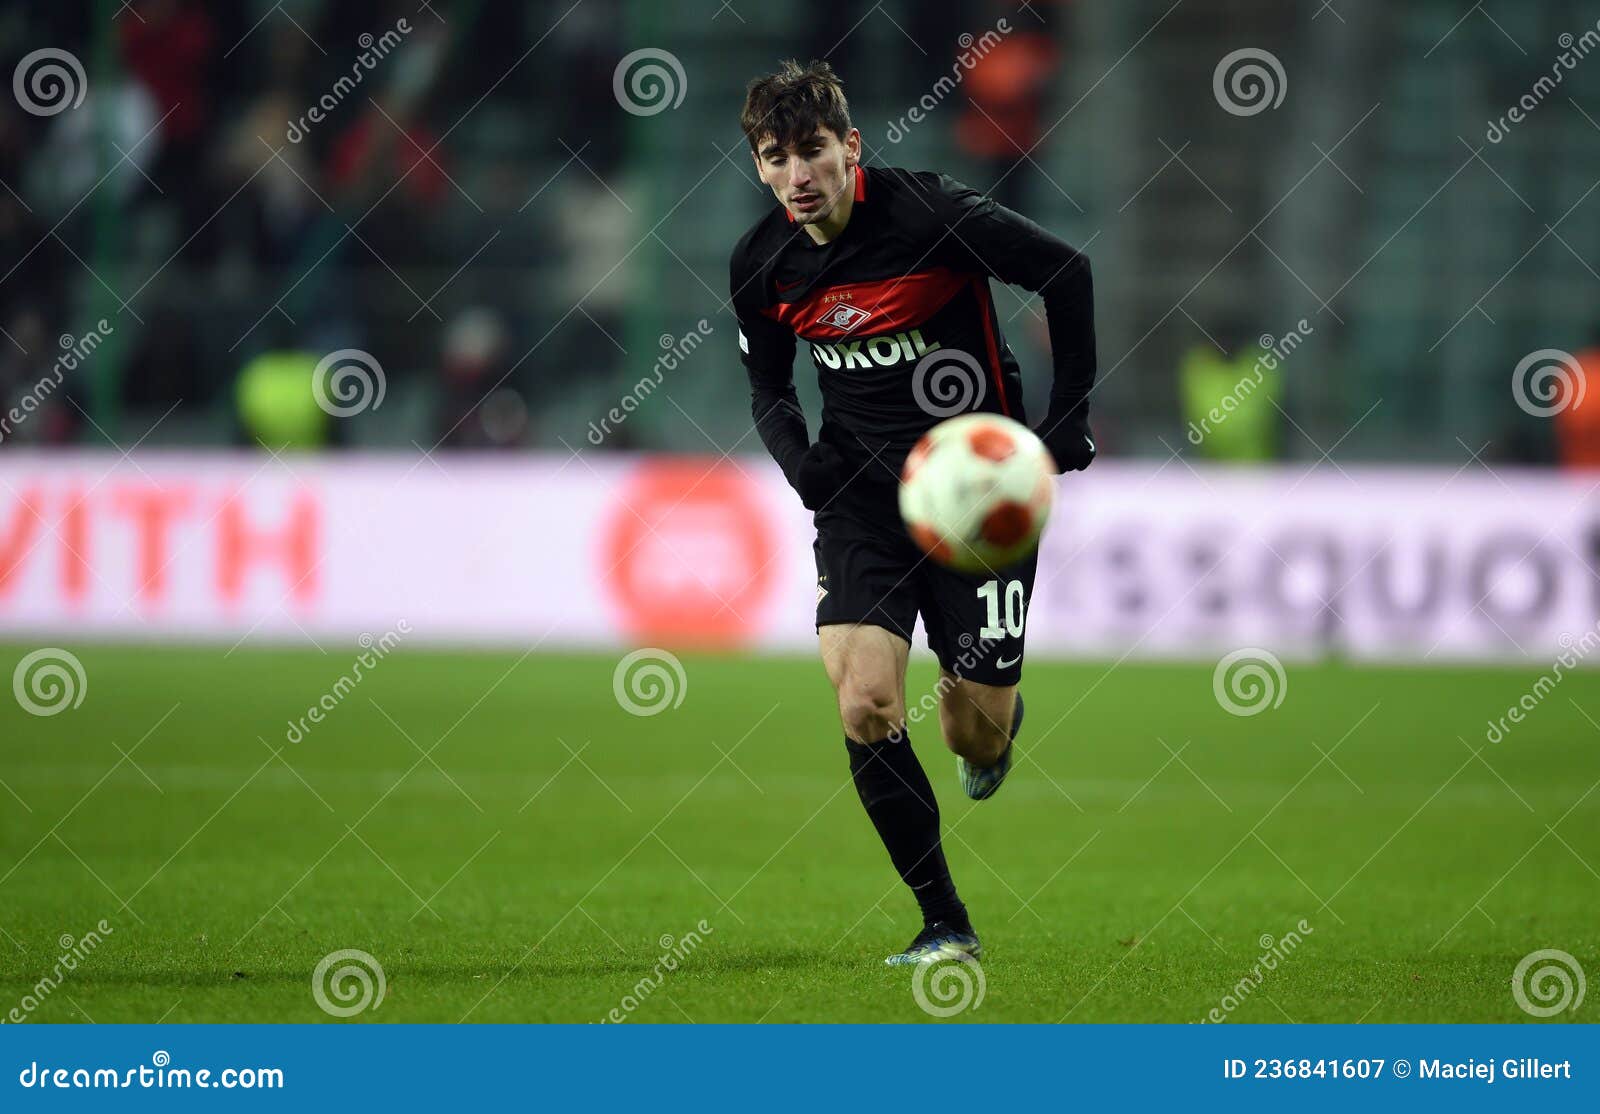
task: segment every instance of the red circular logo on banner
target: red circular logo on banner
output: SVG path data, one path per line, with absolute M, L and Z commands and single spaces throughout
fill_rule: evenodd
M 605 585 L 631 637 L 656 641 L 721 645 L 740 642 L 754 633 L 756 621 L 771 596 L 775 535 L 762 506 L 760 489 L 731 463 L 707 458 L 674 457 L 647 461 L 625 484 L 603 531 L 601 558 Z

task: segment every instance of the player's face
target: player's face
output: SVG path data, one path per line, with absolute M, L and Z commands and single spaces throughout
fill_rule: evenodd
M 770 136 L 764 139 L 755 156 L 758 174 L 798 224 L 825 224 L 833 214 L 847 186 L 853 182 L 852 170 L 860 158 L 860 132 L 853 127 L 843 139 L 824 126 L 809 136 L 785 147 Z

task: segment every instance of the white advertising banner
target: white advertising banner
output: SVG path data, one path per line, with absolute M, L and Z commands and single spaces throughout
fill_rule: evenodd
M 614 455 L 392 457 L 327 455 L 277 458 L 243 453 L 14 453 L 0 454 L 0 637 L 300 642 L 379 635 L 405 621 L 410 642 L 559 647 L 653 644 L 804 650 L 814 645 L 815 578 L 810 517 L 767 460 Z M 1106 462 L 1062 479 L 1025 628 L 1031 656 L 1210 657 L 1248 644 L 1286 655 L 1336 653 L 1362 659 L 1551 661 L 1600 618 L 1600 477 L 1533 471 L 1367 468 L 1192 468 L 1175 459 L 1164 464 Z

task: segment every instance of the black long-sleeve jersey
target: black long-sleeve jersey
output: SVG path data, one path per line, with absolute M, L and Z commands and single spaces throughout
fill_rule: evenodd
M 942 174 L 887 168 L 856 168 L 851 219 L 836 239 L 820 246 L 779 206 L 756 223 L 737 243 L 730 260 L 732 299 L 739 325 L 739 344 L 752 389 L 752 413 L 762 440 L 793 486 L 810 438 L 794 387 L 793 364 L 797 338 L 809 343 L 824 401 L 819 439 L 836 447 L 869 489 L 891 486 L 914 442 L 948 413 L 945 404 L 963 398 L 967 409 L 1001 413 L 1026 423 L 1018 364 L 1004 338 L 989 288 L 990 277 L 1040 293 L 1045 303 L 1055 373 L 1046 423 L 1084 418 L 1096 370 L 1092 282 L 1088 258 L 1035 223 Z

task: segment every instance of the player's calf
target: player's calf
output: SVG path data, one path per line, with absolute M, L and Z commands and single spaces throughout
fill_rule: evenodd
M 1013 742 L 1022 724 L 1023 701 L 1015 686 L 990 686 L 963 681 L 966 690 L 952 700 L 952 689 L 941 706 L 947 743 L 957 754 L 958 775 L 964 792 L 973 800 L 984 800 L 994 795 L 1006 778 L 1012 765 Z
M 987 767 L 998 763 L 1011 742 L 1016 687 L 986 685 L 957 678 L 942 672 L 941 684 L 945 691 L 939 707 L 941 727 L 946 744 L 950 750 L 974 766 Z

